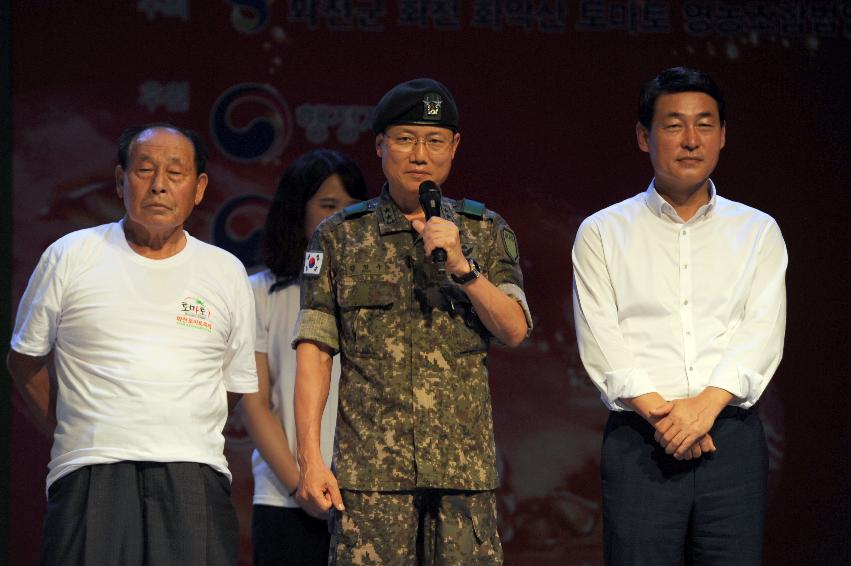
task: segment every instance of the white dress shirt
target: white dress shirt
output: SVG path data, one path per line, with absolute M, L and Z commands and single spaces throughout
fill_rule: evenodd
M 782 357 L 786 303 L 785 291 L 786 249 L 778 225 L 768 214 L 717 195 L 710 181 L 710 200 L 686 223 L 656 191 L 653 183 L 642 193 L 591 215 L 579 227 L 573 249 L 574 284 L 573 289 L 574 315 L 581 360 L 607 407 L 612 410 L 631 410 L 621 400 L 657 391 L 666 400 L 693 397 L 709 386 L 721 387 L 735 397 L 730 404 L 747 408 L 753 405 L 764 391 Z

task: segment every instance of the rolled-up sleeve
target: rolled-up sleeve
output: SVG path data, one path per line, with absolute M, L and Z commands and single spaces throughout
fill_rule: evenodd
M 506 283 L 498 284 L 497 286 L 501 291 L 516 301 L 517 301 L 523 311 L 527 327 L 526 337 L 530 336 L 533 326 L 531 314 L 525 294 L 525 293 L 521 288 L 514 284 Z
M 486 265 L 481 266 L 489 281 L 507 295 L 517 301 L 522 308 L 527 326 L 526 336 L 530 336 L 533 326 L 532 317 L 523 286 L 523 277 L 519 257 L 519 247 L 516 236 L 503 218 L 496 213 L 492 213 L 494 217 L 491 236 L 494 245 Z M 513 246 L 513 255 L 509 251 L 509 245 Z
M 336 301 L 334 280 L 333 245 L 327 226 L 323 224 L 314 234 L 308 246 L 305 257 L 305 264 L 300 279 L 301 304 L 292 339 L 293 349 L 300 342 L 306 340 L 312 341 L 325 345 L 336 354 L 339 350 L 339 328 L 336 313 Z M 310 264 L 311 257 L 314 263 Z
M 627 408 L 617 399 L 636 397 L 656 390 L 646 370 L 640 368 L 625 341 L 619 326 L 616 299 L 606 263 L 602 241 L 599 229 L 591 217 L 580 225 L 573 248 L 572 257 L 574 273 L 573 286 L 574 317 L 580 356 L 586 371 L 608 406 L 615 411 Z
M 332 350 L 334 354 L 340 352 L 338 332 L 336 324 L 336 318 L 322 311 L 306 309 L 301 309 L 298 314 L 292 343 L 293 347 L 297 346 L 298 342 L 305 340 L 317 342 L 327 346 Z
M 782 357 L 785 336 L 786 306 L 785 274 L 788 262 L 786 247 L 779 228 L 773 219 L 767 226 L 760 240 L 758 263 L 742 317 L 721 359 L 712 372 L 707 385 L 725 389 L 740 401 L 739 405 L 747 409 L 758 401 L 778 366 Z

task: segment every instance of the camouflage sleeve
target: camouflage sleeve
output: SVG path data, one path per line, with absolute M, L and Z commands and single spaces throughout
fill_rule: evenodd
M 336 299 L 334 281 L 334 249 L 330 223 L 325 225 L 315 232 L 307 248 L 300 278 L 301 294 L 301 306 L 293 333 L 292 346 L 294 349 L 301 340 L 310 340 L 326 345 L 336 354 L 339 350 L 339 338 L 336 314 Z
M 523 310 L 527 325 L 527 337 L 532 331 L 532 320 L 530 311 L 523 287 L 523 277 L 520 265 L 519 246 L 516 235 L 506 222 L 500 215 L 491 212 L 493 219 L 491 227 L 491 245 L 484 264 L 480 266 L 490 281 L 506 294 L 516 300 Z

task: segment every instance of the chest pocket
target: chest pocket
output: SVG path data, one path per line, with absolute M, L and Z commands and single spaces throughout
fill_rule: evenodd
M 372 275 L 344 277 L 337 282 L 337 301 L 340 311 L 342 348 L 350 355 L 381 358 L 387 356 L 384 346 L 385 338 L 392 335 L 396 326 L 400 325 L 399 317 L 393 314 L 393 306 L 397 299 L 398 285 Z

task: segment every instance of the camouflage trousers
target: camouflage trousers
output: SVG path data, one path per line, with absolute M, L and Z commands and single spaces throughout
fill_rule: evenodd
M 503 563 L 502 549 L 496 526 L 496 500 L 494 491 L 469 491 L 426 489 L 411 491 L 389 492 L 341 491 L 345 507 L 343 512 L 332 511 L 329 565 L 336 566 L 361 565 L 435 566 L 499 565 Z

